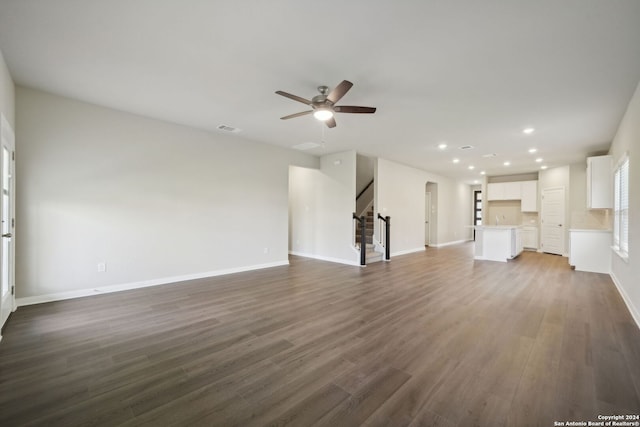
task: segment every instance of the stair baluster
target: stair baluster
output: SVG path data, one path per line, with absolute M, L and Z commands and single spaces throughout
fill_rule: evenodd
M 360 232 L 360 265 L 362 266 L 366 265 L 366 223 L 365 216 L 358 217 L 354 212 L 352 215 L 353 219 L 358 220 L 358 225 Z

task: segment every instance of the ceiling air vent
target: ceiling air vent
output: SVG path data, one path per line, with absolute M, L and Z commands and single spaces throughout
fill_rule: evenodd
M 222 124 L 217 126 L 217 129 L 220 130 L 227 132 L 237 133 L 241 131 L 240 129 L 232 127 L 227 125 Z
M 303 151 L 315 148 L 320 147 L 320 144 L 313 142 L 305 142 L 292 146 L 292 148 Z
M 495 153 L 488 153 L 490 154 L 486 154 L 482 155 L 482 157 L 487 158 L 495 157 L 498 155 Z
M 474 148 L 474 147 L 470 145 L 467 145 L 459 147 L 459 149 L 464 150 L 469 150 Z

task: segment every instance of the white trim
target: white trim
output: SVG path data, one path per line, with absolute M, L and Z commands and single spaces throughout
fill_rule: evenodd
M 294 251 L 289 251 L 289 254 L 297 256 L 331 262 L 349 265 L 356 266 L 360 266 L 359 262 L 345 259 L 330 257 L 323 256 Z
M 628 264 L 629 262 L 629 260 L 628 253 L 621 251 L 618 247 L 614 246 L 611 246 L 611 250 L 623 261 Z
M 373 235 L 372 240 L 372 241 L 374 245 L 374 250 L 377 252 L 383 253 L 384 255 L 385 249 L 384 247 Z M 358 251 L 359 253 L 359 250 Z
M 473 241 L 473 239 L 465 239 L 461 240 L 453 241 L 432 245 L 428 245 L 431 247 L 435 247 L 438 248 L 447 246 L 459 244 L 464 243 L 471 241 Z
M 290 265 L 288 260 L 269 263 L 233 268 L 193 274 L 169 277 L 129 283 L 85 289 L 27 297 L 16 299 L 17 306 L 20 307 L 30 305 L 82 297 L 93 296 L 99 294 L 117 292 L 167 284 L 175 284 L 186 281 L 236 273 L 280 266 Z
M 427 247 L 423 246 L 422 247 L 405 250 L 391 253 L 391 257 L 396 256 L 398 256 L 412 253 L 421 252 L 426 250 L 426 248 Z
M 640 311 L 635 307 L 621 284 L 617 279 L 613 272 L 609 273 L 609 274 L 618 291 L 622 297 L 624 301 L 638 328 L 640 328 Z

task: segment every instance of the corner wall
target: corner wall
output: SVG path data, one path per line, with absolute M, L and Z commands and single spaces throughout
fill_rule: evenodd
M 288 172 L 290 164 L 317 167 L 318 159 L 309 155 L 216 133 L 211 133 L 104 108 L 35 90 L 17 87 L 17 138 L 20 149 L 17 158 L 17 260 L 16 289 L 19 298 L 40 298 L 44 295 L 73 295 L 98 288 L 141 286 L 284 264 L 288 263 Z M 100 263 L 106 263 L 106 272 L 97 272 Z
M 356 154 L 354 150 L 320 157 L 320 170 L 291 166 L 289 178 L 290 240 L 289 244 L 291 254 L 353 265 L 359 265 L 357 253 L 353 250 L 354 232 L 354 221 L 351 216 L 355 210 L 356 184 Z
M 391 215 L 391 255 L 396 255 L 424 250 L 425 222 L 425 191 L 427 182 L 438 184 L 435 204 L 437 211 L 437 234 L 436 241 L 438 246 L 470 240 L 472 236 L 471 220 L 472 216 L 472 193 L 469 185 L 447 178 L 387 160 L 378 159 L 376 170 L 376 210 L 384 216 Z
M 1 51 L 0 52 L 0 111 L 6 118 L 13 129 L 15 130 L 15 87 L 7 66 Z

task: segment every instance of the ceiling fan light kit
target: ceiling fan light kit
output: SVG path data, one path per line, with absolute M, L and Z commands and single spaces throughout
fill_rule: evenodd
M 333 111 L 330 110 L 326 108 L 319 108 L 315 110 L 313 114 L 315 118 L 321 121 L 326 121 L 333 117 Z
M 316 119 L 323 121 L 330 128 L 336 127 L 336 123 L 334 117 L 334 113 L 346 113 L 369 114 L 375 113 L 376 107 L 348 106 L 338 106 L 334 105 L 351 89 L 354 83 L 344 80 L 330 92 L 328 86 L 320 86 L 317 88 L 319 93 L 310 100 L 286 92 L 280 91 L 274 92 L 277 94 L 310 106 L 312 110 L 296 113 L 282 117 L 281 120 L 286 120 L 304 115 L 313 114 Z

